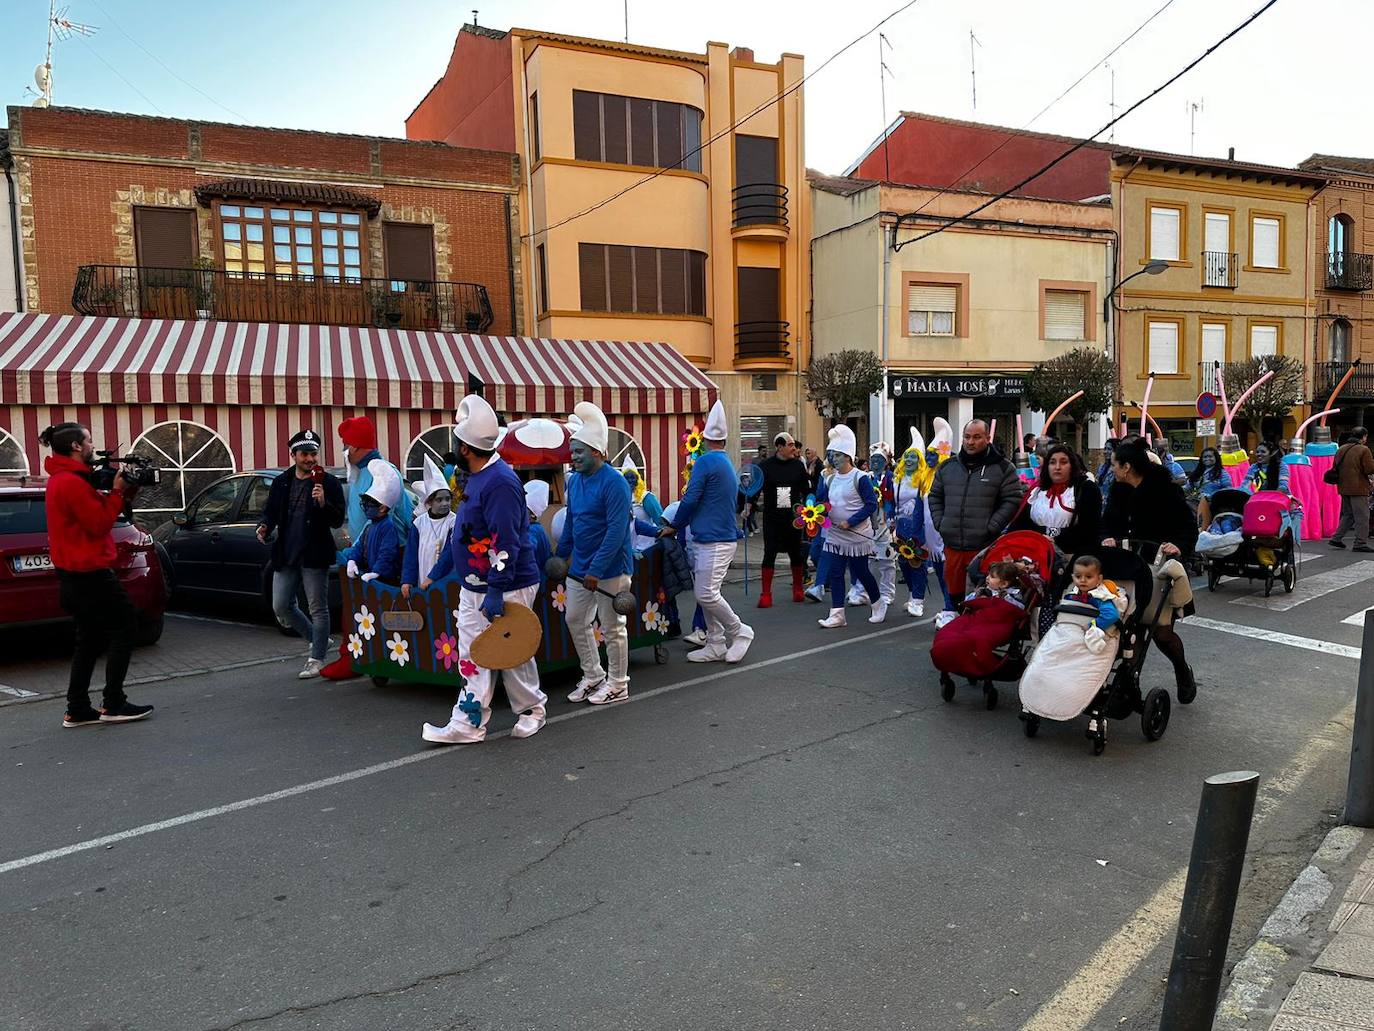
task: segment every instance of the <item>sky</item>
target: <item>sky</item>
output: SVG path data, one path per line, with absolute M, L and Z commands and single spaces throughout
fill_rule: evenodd
M 885 123 L 878 55 L 885 61 L 886 121 L 903 109 L 1075 136 L 1092 135 L 1110 119 L 1113 82 L 1118 113 L 1145 96 L 1264 4 L 1259 0 L 919 0 L 881 27 L 891 49 L 870 33 L 822 69 L 823 62 L 907 1 L 695 0 L 690 3 L 628 0 L 629 38 L 634 43 L 701 52 L 709 39 L 753 48 L 758 59 L 772 61 L 783 51 L 803 54 L 812 77 L 805 85 L 807 165 L 840 174 L 878 137 Z M 198 0 L 66 0 L 68 19 L 97 27 L 95 34 L 54 44 L 54 104 L 273 126 L 403 137 L 404 119 L 444 70 L 458 29 L 477 5 L 479 24 L 500 29 L 521 26 L 616 40 L 625 37 L 624 0 L 466 0 L 458 5 L 430 0 Z M 1281 0 L 1191 73 L 1119 123 L 1114 139 L 1132 146 L 1219 157 L 1235 146 L 1237 159 L 1289 166 L 1315 152 L 1374 157 L 1374 120 L 1366 115 L 1372 88 L 1363 84 L 1368 41 L 1374 37 L 1374 0 Z M 0 101 L 15 106 L 33 101 L 24 91 L 45 51 L 47 0 L 0 0 Z M 1159 14 L 1112 58 L 1032 123 L 1033 117 L 1161 7 Z M 978 106 L 972 104 L 970 31 L 972 35 Z

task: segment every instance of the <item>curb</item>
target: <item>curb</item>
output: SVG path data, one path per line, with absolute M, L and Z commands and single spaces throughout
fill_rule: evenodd
M 130 678 L 125 681 L 125 686 L 138 686 L 161 683 L 177 679 L 224 672 L 287 661 L 292 655 L 277 656 L 200 668 L 184 670 L 136 678 Z M 49 692 L 0 701 L 0 708 L 57 699 L 65 699 L 65 692 Z

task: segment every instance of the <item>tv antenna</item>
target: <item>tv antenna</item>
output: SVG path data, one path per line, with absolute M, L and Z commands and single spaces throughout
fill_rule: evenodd
M 87 37 L 96 34 L 96 27 L 70 20 L 68 16 L 69 7 L 58 9 L 56 5 L 57 0 L 50 0 L 45 62 L 35 68 L 34 79 L 36 88 L 26 86 L 26 94 L 36 96 L 32 106 L 41 108 L 50 106 L 52 99 L 52 61 L 54 40 L 64 41 L 76 36 Z
M 972 99 L 972 108 L 976 114 L 976 66 L 975 47 L 982 48 L 981 42 L 977 40 L 971 27 L 969 32 L 970 46 L 970 67 Z
M 1190 129 L 1190 144 L 1189 151 L 1190 155 L 1195 154 L 1195 138 L 1196 116 L 1200 113 L 1205 113 L 1205 98 L 1201 98 L 1195 101 L 1187 101 L 1187 109 L 1189 113 Z
M 1116 118 L 1115 87 L 1115 70 L 1109 62 L 1104 65 L 1109 74 L 1109 106 L 1111 121 L 1113 124 L 1109 134 L 1109 142 L 1114 142 L 1115 134 L 1115 129 L 1114 125 Z
M 879 41 L 880 94 L 883 140 L 883 149 L 885 172 L 884 179 L 891 181 L 890 165 L 888 147 L 888 139 L 890 135 L 886 118 L 886 106 L 885 97 L 886 79 L 891 74 L 891 70 L 886 64 L 884 58 L 884 48 L 891 51 L 892 45 L 885 35 L 879 31 L 878 37 Z

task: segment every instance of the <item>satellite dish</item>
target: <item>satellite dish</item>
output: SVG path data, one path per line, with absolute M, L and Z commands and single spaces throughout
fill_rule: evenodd
M 34 76 L 34 81 L 40 91 L 47 91 L 51 82 L 51 71 L 47 64 L 41 64 L 35 67 Z
M 44 97 L 40 97 L 33 101 L 31 106 L 35 108 L 46 108 L 50 105 L 48 99 Z

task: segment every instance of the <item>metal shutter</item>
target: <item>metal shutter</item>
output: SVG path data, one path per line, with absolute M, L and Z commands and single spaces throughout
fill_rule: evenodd
M 683 131 L 682 106 L 675 103 L 659 101 L 655 103 L 656 109 L 657 159 L 660 167 L 669 168 L 677 167 L 681 164 L 684 152 L 682 135 Z M 695 167 L 699 171 L 699 162 Z
M 139 206 L 134 208 L 134 216 L 138 265 L 147 268 L 165 268 L 188 269 L 193 267 L 197 253 L 196 213 L 193 209 L 177 209 Z
M 1210 366 L 1219 362 L 1225 365 L 1226 359 L 1227 325 L 1217 323 L 1203 323 L 1201 329 L 1201 359 L 1205 366 Z
M 660 312 L 659 287 L 658 250 L 656 248 L 636 247 L 633 251 L 635 291 L 635 312 L 656 313 Z
M 579 243 L 579 270 L 581 311 L 609 311 L 607 292 L 606 246 L 601 244 Z
M 604 161 L 619 164 L 629 164 L 629 107 L 628 98 L 614 95 L 602 95 L 602 119 L 604 150 Z
M 601 128 L 601 113 L 600 94 L 581 90 L 573 90 L 573 118 L 575 159 L 587 161 L 602 161 Z
M 1150 212 L 1150 259 L 1174 261 L 1180 260 L 1180 211 L 1173 208 L 1151 207 Z
M 1178 339 L 1179 327 L 1177 323 L 1169 322 L 1149 322 L 1148 327 L 1149 351 L 1149 365 L 1148 372 L 1158 374 L 1176 374 L 1178 370 Z
M 1085 332 L 1085 294 L 1073 291 L 1046 290 L 1045 295 L 1045 338 L 1049 340 L 1081 341 L 1086 339 Z
M 630 163 L 641 166 L 654 167 L 655 163 L 654 114 L 654 101 L 642 99 L 630 99 L 629 104 L 630 130 Z
M 662 311 L 666 314 L 689 314 L 686 260 L 687 252 L 680 249 L 664 249 L 659 252 L 662 299 Z
M 1278 344 L 1278 327 L 1270 325 L 1255 325 L 1250 327 L 1251 344 L 1250 349 L 1251 357 L 1270 356 L 1277 354 Z
M 739 322 L 743 324 L 756 322 L 775 323 L 780 321 L 779 269 L 773 268 L 758 268 L 740 267 L 737 271 L 737 285 Z
M 688 263 L 688 293 L 687 314 L 706 316 L 706 281 L 705 272 L 706 256 L 704 252 L 691 251 L 687 253 Z
M 1279 219 L 1260 217 L 1254 217 L 1252 224 L 1252 262 L 1256 267 L 1269 268 L 1281 267 L 1279 251 Z
M 436 278 L 433 226 L 398 223 L 383 223 L 386 277 L 390 280 L 432 282 Z
M 632 247 L 611 245 L 608 249 L 607 275 L 610 298 L 610 310 L 620 312 L 634 312 L 633 266 Z

